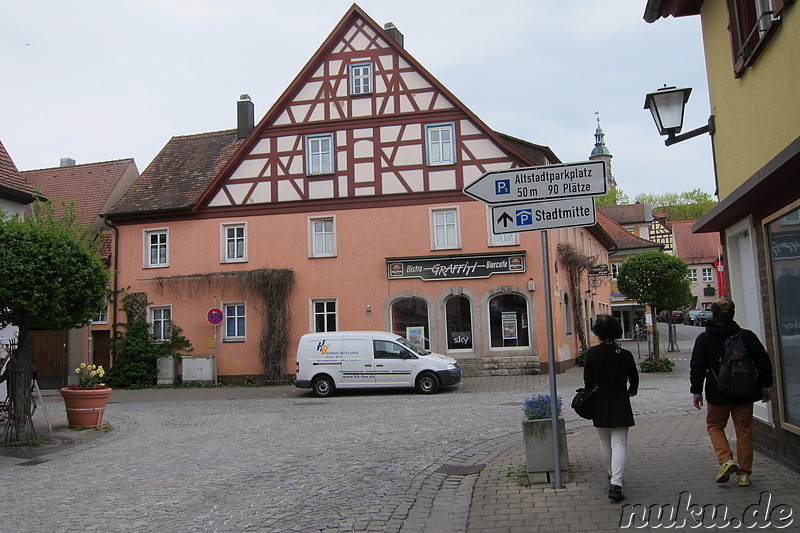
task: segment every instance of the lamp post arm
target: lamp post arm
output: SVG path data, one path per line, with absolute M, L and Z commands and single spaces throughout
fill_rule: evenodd
M 679 135 L 670 134 L 665 141 L 665 146 L 670 146 L 679 142 L 707 133 L 714 134 L 715 130 L 715 119 L 714 115 L 710 115 L 707 125 Z

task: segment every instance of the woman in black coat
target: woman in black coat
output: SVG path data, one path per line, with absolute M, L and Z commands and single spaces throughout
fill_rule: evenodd
M 600 442 L 601 456 L 609 475 L 610 482 L 608 497 L 617 502 L 625 498 L 622 492 L 622 481 L 625 469 L 628 429 L 635 424 L 630 399 L 638 393 L 639 379 L 635 361 L 632 354 L 615 343 L 622 335 L 622 329 L 617 319 L 610 315 L 597 315 L 592 330 L 600 340 L 599 344 L 588 349 L 584 370 L 584 387 L 590 390 L 597 388 L 596 395 L 596 413 L 593 420 Z

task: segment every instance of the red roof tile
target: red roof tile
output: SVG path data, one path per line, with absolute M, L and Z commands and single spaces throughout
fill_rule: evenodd
M 6 189 L 5 194 L 14 196 L 21 201 L 25 201 L 29 202 L 33 200 L 32 196 L 33 188 L 21 175 L 13 161 L 0 140 L 0 188 Z
M 237 136 L 237 131 L 233 129 L 192 135 L 174 137 L 170 140 L 124 196 L 109 212 L 111 217 L 129 214 L 190 209 L 233 155 L 242 142 Z
M 78 223 L 84 225 L 90 225 L 94 223 L 102 212 L 105 205 L 122 178 L 131 165 L 135 165 L 133 159 L 128 159 L 26 171 L 20 173 L 23 177 L 49 199 L 56 201 L 75 201 Z
M 598 206 L 598 211 L 603 211 L 606 215 L 619 224 L 647 223 L 651 220 L 645 220 L 645 208 L 644 204 L 634 203 L 636 204 L 610 205 Z
M 617 250 L 623 252 L 627 250 L 642 249 L 647 248 L 657 250 L 662 249 L 662 245 L 639 237 L 627 231 L 618 223 L 609 216 L 605 211 L 597 208 L 597 222 L 614 241 L 617 247 Z
M 713 263 L 719 256 L 722 252 L 722 246 L 719 233 L 692 233 L 692 226 L 697 221 L 676 221 L 671 223 L 674 238 L 676 255 L 688 264 Z

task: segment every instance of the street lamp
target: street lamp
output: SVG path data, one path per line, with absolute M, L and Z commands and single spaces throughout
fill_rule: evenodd
M 652 93 L 647 93 L 644 108 L 650 110 L 660 135 L 666 135 L 665 145 L 668 146 L 705 133 L 714 133 L 714 115 L 710 116 L 707 125 L 677 136 L 682 131 L 685 105 L 689 98 L 692 88 L 679 89 L 665 86 Z

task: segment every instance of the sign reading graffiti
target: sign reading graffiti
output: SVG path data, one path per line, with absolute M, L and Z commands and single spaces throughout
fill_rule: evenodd
M 397 258 L 387 258 L 387 271 L 389 279 L 397 279 L 418 278 L 426 281 L 487 278 L 495 274 L 521 273 L 525 271 L 525 254 L 520 252 L 512 254 L 471 254 L 440 256 Z

